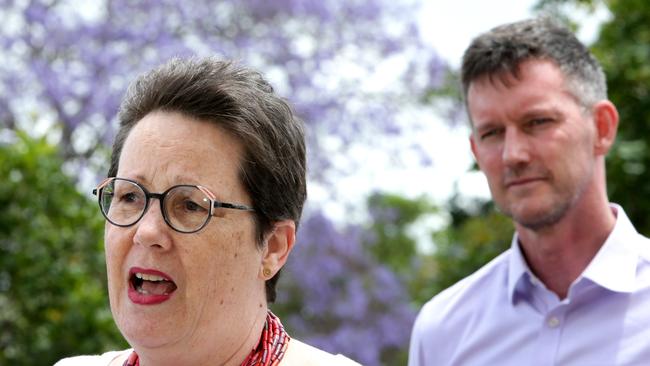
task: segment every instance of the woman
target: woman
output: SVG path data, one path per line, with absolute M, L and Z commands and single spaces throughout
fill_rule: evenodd
M 278 318 L 268 310 L 267 303 L 275 300 L 275 286 L 279 273 L 294 245 L 296 230 L 306 196 L 304 135 L 302 125 L 285 102 L 274 94 L 272 87 L 256 72 L 209 58 L 171 61 L 141 77 L 130 87 L 120 109 L 120 127 L 113 148 L 108 177 L 94 191 L 106 220 L 105 245 L 111 311 L 119 329 L 133 349 L 96 356 L 75 357 L 59 361 L 58 366 L 71 365 L 356 365 L 341 355 L 334 356 L 290 338 Z

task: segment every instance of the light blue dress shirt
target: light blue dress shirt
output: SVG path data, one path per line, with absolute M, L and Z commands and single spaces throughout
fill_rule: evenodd
M 534 365 L 577 365 L 581 366 L 650 365 L 650 240 L 638 233 L 620 206 L 612 204 L 612 208 L 617 214 L 616 224 L 606 241 L 584 272 L 573 282 L 565 299 L 561 300 L 533 275 L 528 267 L 520 250 L 516 233 L 509 249 L 473 274 L 444 291 L 425 304 L 417 318 L 412 333 L 408 366 L 469 365 Z

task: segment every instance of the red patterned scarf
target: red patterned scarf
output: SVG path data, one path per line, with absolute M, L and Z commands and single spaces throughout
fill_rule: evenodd
M 284 356 L 290 339 L 278 317 L 274 315 L 271 311 L 268 311 L 266 322 L 264 327 L 258 344 L 245 359 L 241 366 L 277 366 Z M 139 366 L 139 358 L 134 350 L 122 366 Z

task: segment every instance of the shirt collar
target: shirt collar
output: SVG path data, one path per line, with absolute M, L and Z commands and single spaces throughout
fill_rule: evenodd
M 635 282 L 638 260 L 641 250 L 638 239 L 639 235 L 622 208 L 618 205 L 614 204 L 609 204 L 616 216 L 616 222 L 614 228 L 603 245 L 579 278 L 585 278 L 603 287 L 615 292 L 631 293 L 635 287 Z
M 638 233 L 620 205 L 614 204 L 609 204 L 616 216 L 616 224 L 603 245 L 579 278 L 574 283 L 584 278 L 612 291 L 628 293 L 634 291 L 637 264 L 641 250 L 638 239 Z M 515 232 L 511 244 L 507 282 L 509 299 L 511 304 L 515 303 L 517 293 L 524 291 L 527 286 L 526 276 L 534 277 L 527 264 L 519 245 L 517 232 Z
M 531 274 L 531 273 L 518 243 L 518 236 L 515 231 L 511 244 L 508 268 L 508 276 L 507 280 L 508 294 L 511 304 L 515 304 L 515 296 L 517 292 L 524 290 L 526 274 Z

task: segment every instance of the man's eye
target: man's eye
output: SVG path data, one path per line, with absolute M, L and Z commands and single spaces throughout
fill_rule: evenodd
M 553 120 L 550 118 L 537 118 L 530 120 L 528 123 L 528 125 L 532 127 L 542 125 L 550 122 Z
M 481 140 L 484 140 L 489 138 L 494 137 L 500 134 L 502 130 L 500 129 L 491 129 L 489 130 L 488 130 L 481 132 L 480 137 Z

